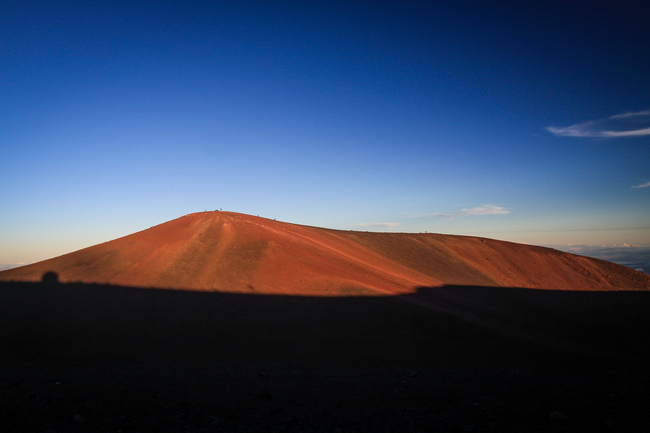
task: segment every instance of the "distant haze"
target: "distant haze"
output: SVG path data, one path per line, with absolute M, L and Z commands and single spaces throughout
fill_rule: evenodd
M 574 245 L 572 246 L 562 246 L 557 248 L 564 251 L 609 261 L 629 267 L 638 271 L 650 274 L 650 248 L 629 246 L 623 247 L 609 246 L 596 246 Z

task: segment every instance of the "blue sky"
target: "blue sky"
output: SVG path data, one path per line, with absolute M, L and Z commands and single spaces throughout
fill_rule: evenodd
M 650 245 L 650 13 L 637 2 L 379 2 L 24 1 L 0 3 L 0 263 L 19 263 L 40 260 L 129 234 L 192 212 L 220 209 L 246 213 L 296 223 L 342 229 L 468 234 L 535 244 Z

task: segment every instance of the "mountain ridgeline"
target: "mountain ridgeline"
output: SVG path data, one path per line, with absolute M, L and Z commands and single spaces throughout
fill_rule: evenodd
M 546 248 L 475 237 L 424 233 L 381 233 L 337 230 L 299 225 L 236 213 L 216 211 L 190 214 L 130 235 L 37 263 L 0 272 L 0 281 L 40 281 L 47 272 L 56 273 L 60 282 L 96 283 L 140 287 L 256 294 L 277 294 L 305 296 L 400 295 L 413 293 L 420 287 L 465 286 L 498 287 L 514 287 L 551 290 L 595 291 L 646 290 L 650 287 L 650 276 L 610 262 L 584 257 Z

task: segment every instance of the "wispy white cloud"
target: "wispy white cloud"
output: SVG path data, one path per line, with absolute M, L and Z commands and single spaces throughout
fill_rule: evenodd
M 644 111 L 630 112 L 624 113 L 616 115 L 610 116 L 611 119 L 622 119 L 641 116 L 650 116 L 650 110 L 642 110 Z
M 460 211 L 453 213 L 434 213 L 433 216 L 440 217 L 448 219 L 452 219 L 458 217 L 470 216 L 485 215 L 503 215 L 508 214 L 511 212 L 503 207 L 491 204 L 484 204 L 484 205 L 468 209 L 461 209 Z
M 604 119 L 589 121 L 564 127 L 554 127 L 550 126 L 545 129 L 557 136 L 577 137 L 586 138 L 609 138 L 634 137 L 650 135 L 650 110 L 643 110 L 645 111 L 630 112 L 614 115 Z
M 637 185 L 631 187 L 634 189 L 641 188 L 645 188 L 650 187 L 650 181 L 644 183 Z
M 400 225 L 400 223 L 394 222 L 378 222 L 376 223 L 360 223 L 355 226 L 361 227 L 376 228 L 390 228 L 395 227 Z

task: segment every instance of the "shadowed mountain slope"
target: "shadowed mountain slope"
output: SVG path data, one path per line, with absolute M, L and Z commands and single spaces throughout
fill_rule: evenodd
M 56 284 L 0 281 L 0 426 L 2 431 L 111 432 L 124 431 L 191 432 L 430 432 L 470 431 L 493 432 L 648 431 L 648 412 L 650 299 L 648 291 L 573 291 L 471 286 L 422 287 L 407 296 L 310 296 L 264 295 L 155 289 L 80 283 Z M 422 308 L 424 302 L 437 308 Z
M 551 249 L 474 237 L 433 234 L 377 233 L 334 230 L 293 224 L 235 213 L 216 211 L 190 214 L 131 235 L 27 266 L 0 272 L 0 280 L 39 281 L 45 272 L 56 272 L 62 282 L 80 282 L 227 292 L 308 295 L 404 294 L 413 292 L 416 287 L 439 287 L 445 285 L 518 287 L 559 290 L 647 290 L 650 286 L 650 276 L 604 261 L 570 254 Z

